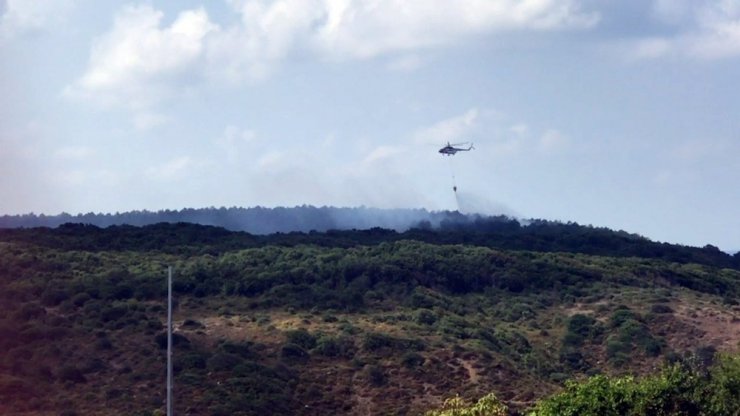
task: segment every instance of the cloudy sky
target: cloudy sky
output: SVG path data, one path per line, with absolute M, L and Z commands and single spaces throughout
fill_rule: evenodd
M 740 250 L 740 0 L 184 0 L 131 2 L 91 0 L 0 0 L 0 214 L 105 212 L 185 207 L 326 205 L 457 209 L 450 173 L 454 172 L 462 209 L 568 221 L 627 230 L 658 240 L 695 245 L 714 244 L 725 250 Z M 476 150 L 447 159 L 436 152 L 445 142 L 473 141 Z

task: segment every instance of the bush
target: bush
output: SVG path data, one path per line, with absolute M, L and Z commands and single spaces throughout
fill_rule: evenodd
M 363 338 L 362 345 L 364 350 L 373 352 L 377 351 L 383 348 L 391 348 L 394 343 L 394 339 L 390 336 L 385 334 L 377 333 L 370 332 L 365 334 Z
M 342 336 L 335 337 L 326 335 L 324 335 L 317 340 L 317 347 L 313 350 L 322 355 L 329 357 L 333 357 L 340 356 L 346 358 L 351 358 L 354 356 L 356 349 L 354 341 L 352 337 Z
M 100 316 L 101 320 L 103 323 L 112 321 L 116 321 L 122 318 L 128 313 L 128 309 L 127 305 L 123 304 L 119 304 L 117 305 L 107 306 L 101 309 Z
M 307 350 L 316 347 L 316 338 L 305 329 L 299 329 L 297 330 L 286 331 L 287 342 L 289 343 L 298 345 Z
M 289 343 L 284 345 L 281 349 L 280 354 L 283 359 L 290 362 L 304 362 L 308 360 L 309 356 L 308 352 L 300 346 L 296 344 Z
M 88 293 L 84 292 L 74 295 L 71 299 L 72 303 L 77 307 L 82 307 L 87 302 L 91 299 L 91 297 Z
M 457 396 L 453 398 L 445 400 L 440 410 L 433 410 L 426 413 L 425 416 L 505 416 L 509 414 L 507 406 L 502 402 L 492 393 L 485 396 L 472 405 L 467 405 L 464 400 Z
M 38 319 L 46 316 L 46 309 L 36 303 L 31 302 L 23 305 L 14 315 L 15 319 L 24 321 L 34 319 Z
M 256 355 L 252 348 L 252 344 L 248 342 L 240 343 L 226 341 L 219 344 L 219 349 L 225 352 L 236 355 L 242 358 L 247 359 L 251 359 Z
M 628 309 L 619 309 L 614 312 L 610 318 L 610 327 L 614 328 L 619 327 L 627 320 L 638 320 L 639 318 L 635 313 Z
M 719 416 L 740 414 L 740 397 L 737 393 L 740 389 L 740 356 L 720 356 L 718 363 L 709 370 L 708 376 L 704 376 L 700 371 L 681 364 L 673 364 L 666 367 L 658 374 L 639 379 L 630 376 L 614 378 L 601 375 L 594 376 L 581 383 L 567 382 L 563 392 L 542 400 L 530 411 L 529 416 L 548 416 L 571 415 L 595 416 L 646 415 L 692 415 Z
M 593 317 L 586 315 L 580 314 L 576 314 L 571 316 L 569 320 L 567 325 L 567 329 L 569 333 L 577 334 L 585 338 L 593 335 L 597 330 L 595 327 L 597 322 Z
M 428 309 L 421 309 L 416 312 L 416 322 L 426 325 L 433 325 L 437 320 L 437 315 L 432 311 Z
M 206 366 L 209 370 L 214 371 L 227 371 L 232 369 L 236 366 L 242 362 L 242 360 L 239 356 L 232 354 L 224 352 L 217 352 L 210 357 L 206 362 Z
M 660 304 L 654 304 L 653 306 L 652 304 L 650 311 L 653 313 L 660 314 L 673 313 L 673 310 L 668 305 Z
M 181 327 L 195 329 L 202 328 L 205 326 L 204 325 L 198 321 L 191 319 L 185 319 Z
M 172 343 L 173 347 L 184 348 L 190 348 L 190 342 L 188 338 L 178 333 L 172 333 Z M 155 341 L 161 350 L 167 348 L 167 332 L 161 332 L 155 336 Z
M 401 361 L 404 366 L 410 369 L 412 369 L 422 365 L 425 361 L 424 357 L 420 354 L 415 352 L 407 352 L 402 356 Z
M 606 349 L 607 357 L 611 359 L 619 353 L 628 354 L 632 352 L 633 346 L 628 342 L 623 341 L 623 340 L 616 336 L 611 336 L 607 338 L 607 342 Z
M 62 289 L 54 288 L 49 288 L 44 291 L 41 297 L 41 303 L 46 306 L 55 306 L 59 304 L 63 301 L 69 298 L 68 292 Z
M 366 375 L 371 385 L 377 387 L 383 386 L 387 382 L 387 377 L 385 373 L 381 367 L 374 365 L 368 365 L 365 370 Z
M 175 355 L 174 358 L 174 362 L 173 366 L 179 371 L 195 370 L 204 369 L 207 367 L 207 355 L 203 353 L 193 351 L 185 354 Z M 212 363 L 212 368 L 218 366 L 220 363 Z

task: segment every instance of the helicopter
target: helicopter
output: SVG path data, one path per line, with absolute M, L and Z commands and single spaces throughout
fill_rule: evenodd
M 450 156 L 455 155 L 459 151 L 469 151 L 474 149 L 472 142 L 468 148 L 460 148 L 454 146 L 460 146 L 469 142 L 466 142 L 451 144 L 448 141 L 447 145 L 439 150 L 439 153 Z

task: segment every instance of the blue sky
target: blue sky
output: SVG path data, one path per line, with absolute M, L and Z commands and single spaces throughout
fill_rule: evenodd
M 0 0 L 0 213 L 114 212 L 127 210 L 219 206 L 291 206 L 299 204 L 457 209 L 450 176 L 453 169 L 462 210 L 579 222 L 635 232 L 657 240 L 694 245 L 714 244 L 725 250 L 740 250 L 740 116 L 740 0 L 461 0 L 449 1 L 353 0 L 197 1 Z M 474 141 L 476 150 L 446 159 L 436 151 L 448 141 Z

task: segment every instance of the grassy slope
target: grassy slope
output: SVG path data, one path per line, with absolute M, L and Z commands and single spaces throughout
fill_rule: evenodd
M 177 348 L 177 411 L 192 414 L 261 414 L 278 411 L 300 414 L 342 414 L 415 413 L 429 408 L 455 393 L 476 398 L 492 390 L 514 408 L 526 408 L 537 398 L 558 390 L 564 379 L 596 373 L 648 373 L 666 359 L 689 352 L 738 351 L 740 311 L 735 301 L 740 290 L 740 271 L 651 259 L 500 250 L 483 247 L 400 241 L 355 247 L 267 246 L 243 249 L 236 246 L 209 255 L 190 249 L 147 251 L 64 248 L 64 244 L 35 245 L 32 238 L 7 238 L 0 244 L 1 302 L 6 314 L 0 321 L 0 414 L 59 414 L 63 409 L 78 414 L 149 414 L 162 407 L 165 358 L 161 343 L 165 265 L 176 266 L 178 301 L 176 333 L 183 336 Z

